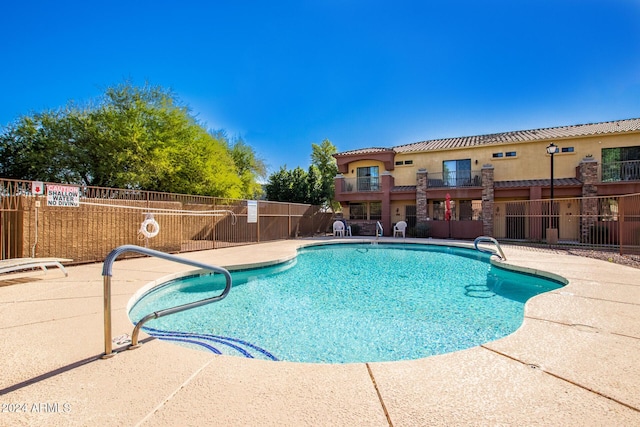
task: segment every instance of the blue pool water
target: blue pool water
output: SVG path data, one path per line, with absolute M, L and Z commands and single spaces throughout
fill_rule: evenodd
M 148 322 L 143 329 L 152 335 L 186 345 L 224 354 L 265 359 L 323 363 L 369 362 L 414 359 L 469 348 L 510 334 L 519 327 L 523 319 L 524 304 L 530 297 L 561 287 L 559 283 L 538 277 L 511 272 L 491 265 L 487 254 L 461 248 L 406 244 L 342 244 L 311 247 L 301 250 L 295 260 L 277 266 L 232 273 L 233 288 L 225 300 Z M 135 322 L 151 312 L 220 294 L 225 281 L 221 275 L 205 275 L 177 280 L 150 291 L 131 308 L 130 317 Z

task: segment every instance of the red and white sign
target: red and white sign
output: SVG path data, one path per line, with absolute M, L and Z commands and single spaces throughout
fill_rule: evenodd
M 47 206 L 68 207 L 80 207 L 79 198 L 79 187 L 56 185 L 47 185 Z
M 32 181 L 32 185 L 31 183 L 32 189 L 32 194 L 35 195 L 40 195 L 44 194 L 44 186 L 43 182 L 39 181 Z

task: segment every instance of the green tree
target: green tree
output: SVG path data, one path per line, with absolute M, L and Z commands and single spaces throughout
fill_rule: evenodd
M 320 144 L 312 143 L 312 164 L 306 172 L 299 166 L 292 170 L 287 170 L 285 165 L 278 171 L 270 175 L 266 187 L 266 196 L 268 200 L 330 206 L 332 202 L 334 191 L 334 179 L 338 171 L 335 159 L 332 155 L 337 151 L 335 146 L 327 138 Z
M 309 184 L 308 174 L 299 166 L 292 170 L 287 170 L 285 165 L 281 169 L 270 176 L 266 185 L 266 195 L 268 200 L 295 203 L 310 203 L 309 190 Z
M 255 152 L 250 146 L 246 144 L 242 138 L 238 138 L 233 141 L 230 146 L 230 153 L 234 163 L 236 171 L 241 181 L 242 185 L 243 197 L 252 199 L 257 198 L 262 195 L 262 187 L 258 180 L 266 178 L 266 167 L 263 161 L 257 157 Z
M 277 171 L 270 175 L 265 186 L 266 196 L 267 200 L 274 201 L 284 201 L 291 202 L 293 197 L 290 173 L 286 168 L 286 164 Z
M 9 178 L 30 180 L 36 178 L 47 181 L 58 181 L 66 175 L 66 169 L 63 163 L 65 157 L 63 153 L 64 145 L 59 135 L 60 130 L 59 121 L 64 112 L 47 111 L 22 117 L 6 127 L 0 135 L 0 175 Z
M 322 177 L 319 168 L 315 165 L 311 165 L 308 170 L 306 178 L 307 195 L 307 199 L 306 203 L 314 205 L 321 205 L 327 200 L 324 193 Z
M 289 184 L 291 195 L 290 202 L 297 203 L 309 203 L 309 191 L 308 186 L 307 173 L 299 166 L 289 172 Z
M 335 188 L 334 179 L 338 172 L 337 164 L 335 158 L 332 156 L 337 152 L 337 148 L 327 139 L 324 139 L 321 144 L 312 143 L 312 152 L 311 157 L 312 165 L 316 166 L 320 174 L 321 180 L 321 203 L 331 207 L 334 198 Z
M 242 140 L 230 147 L 227 139 L 222 133 L 210 134 L 190 113 L 189 109 L 181 103 L 173 93 L 160 87 L 148 85 L 137 87 L 126 82 L 107 89 L 102 97 L 82 108 L 71 103 L 59 111 L 48 111 L 21 117 L 0 132 L 0 174 L 9 178 L 174 192 L 236 198 L 255 195 L 259 185 L 255 181 L 265 167 Z

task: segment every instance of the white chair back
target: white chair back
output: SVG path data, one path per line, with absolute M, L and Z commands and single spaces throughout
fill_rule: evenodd
M 398 234 L 399 234 L 403 237 L 405 237 L 406 227 L 407 229 L 407 223 L 404 221 L 399 221 L 394 227 L 394 237 Z

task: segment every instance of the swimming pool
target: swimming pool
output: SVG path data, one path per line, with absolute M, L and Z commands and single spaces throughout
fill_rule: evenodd
M 524 304 L 531 296 L 561 287 L 558 282 L 506 270 L 492 265 L 488 255 L 469 249 L 443 246 L 408 244 L 334 244 L 302 248 L 294 260 L 271 267 L 233 272 L 233 289 L 223 301 L 151 321 L 143 329 L 148 333 L 163 339 L 223 354 L 274 360 L 322 363 L 368 362 L 413 359 L 469 348 L 508 335 L 517 329 L 523 320 Z M 222 277 L 206 275 L 184 278 L 166 283 L 149 291 L 132 306 L 129 315 L 134 323 L 150 312 L 217 295 L 225 285 Z

